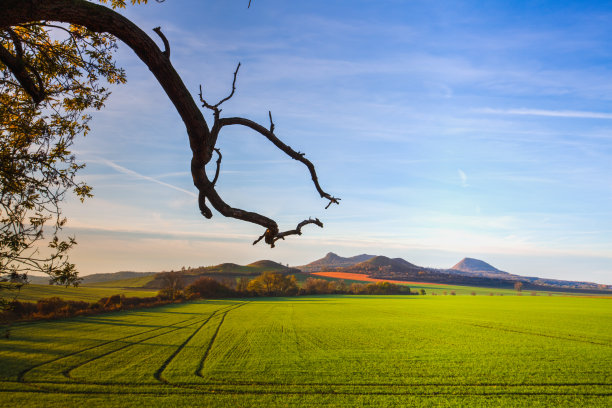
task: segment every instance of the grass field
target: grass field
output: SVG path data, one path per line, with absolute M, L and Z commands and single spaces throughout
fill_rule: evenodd
M 24 286 L 17 292 L 10 292 L 10 299 L 14 294 L 17 300 L 22 301 L 36 301 L 40 299 L 52 297 L 59 297 L 68 300 L 95 302 L 101 298 L 111 296 L 117 294 L 122 294 L 128 297 L 136 296 L 139 297 L 145 297 L 156 296 L 158 290 L 145 290 L 130 288 L 126 289 L 121 287 L 90 287 L 86 286 L 72 287 L 68 287 L 49 285 L 28 284 Z
M 11 339 L 0 339 L 0 406 L 66 407 L 189 406 L 268 407 L 273 406 L 449 406 L 612 407 L 612 299 L 578 297 L 478 296 L 323 296 L 316 297 L 207 301 L 55 321 L 17 324 L 12 328 Z

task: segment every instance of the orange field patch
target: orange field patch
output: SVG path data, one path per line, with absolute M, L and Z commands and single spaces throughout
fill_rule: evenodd
M 353 280 L 369 282 L 387 282 L 397 284 L 425 285 L 434 285 L 445 286 L 445 284 L 436 283 L 420 282 L 393 280 L 371 278 L 366 275 L 354 273 L 334 272 L 315 272 L 311 275 L 315 275 L 340 279 Z

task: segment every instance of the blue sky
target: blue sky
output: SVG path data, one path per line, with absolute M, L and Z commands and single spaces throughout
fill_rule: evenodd
M 247 263 L 264 258 L 299 266 L 332 251 L 344 256 L 367 253 L 399 257 L 424 266 L 449 267 L 465 256 L 482 259 L 511 273 L 612 284 L 612 46 L 612 4 L 605 2 L 530 2 L 332 1 L 298 2 L 255 0 L 249 10 L 244 2 L 169 0 L 124 10 L 125 14 L 153 36 L 151 29 L 160 25 L 171 43 L 172 62 L 195 97 L 200 83 L 210 101 L 221 99 L 228 93 L 236 63 L 242 62 L 235 97 L 224 105 L 223 115 L 247 117 L 267 124 L 268 109 L 273 112 L 277 136 L 315 162 L 323 188 L 343 201 L 325 211 L 326 202 L 318 198 L 305 167 L 288 158 L 260 136 L 245 129 L 230 129 L 219 138 L 224 160 L 218 190 L 230 205 L 272 216 L 286 230 L 309 216 L 321 218 L 326 228 L 306 227 L 302 237 L 291 237 L 274 248 L 250 245 L 262 228 L 219 216 L 207 221 L 199 213 L 189 171 L 190 153 L 184 126 L 159 85 L 128 48 L 122 47 L 116 57 L 127 72 L 129 84 L 115 88 L 105 110 L 94 115 L 91 134 L 77 143 L 74 150 L 89 164 L 81 176 L 94 187 L 95 197 L 82 205 L 73 200 L 66 205 L 70 233 L 80 242 L 72 255 L 83 274 L 129 270 L 165 270 L 227 262 Z

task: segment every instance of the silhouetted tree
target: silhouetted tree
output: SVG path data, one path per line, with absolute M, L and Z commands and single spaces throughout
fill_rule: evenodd
M 162 283 L 162 287 L 158 295 L 163 298 L 174 300 L 178 298 L 182 294 L 182 290 L 184 287 L 182 273 L 178 272 L 165 272 L 161 274 Z

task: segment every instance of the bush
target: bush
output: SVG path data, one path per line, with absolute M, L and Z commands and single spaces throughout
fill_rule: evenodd
M 295 295 L 299 292 L 296 279 L 294 275 L 288 275 L 286 276 L 279 273 L 265 272 L 249 282 L 247 289 L 251 292 L 263 296 L 290 296 Z
M 306 279 L 306 280 L 302 286 L 302 292 L 305 294 L 329 294 L 336 293 L 336 282 L 322 279 L 312 278 L 311 277 Z
M 193 283 L 187 286 L 185 290 L 185 294 L 188 299 L 205 298 L 218 298 L 235 296 L 236 292 L 232 289 L 212 278 L 208 277 L 201 277 Z
M 121 305 L 122 301 L 122 296 L 120 295 L 111 295 L 107 300 L 106 305 L 105 303 L 105 308 L 112 308 L 112 307 L 117 305 Z

